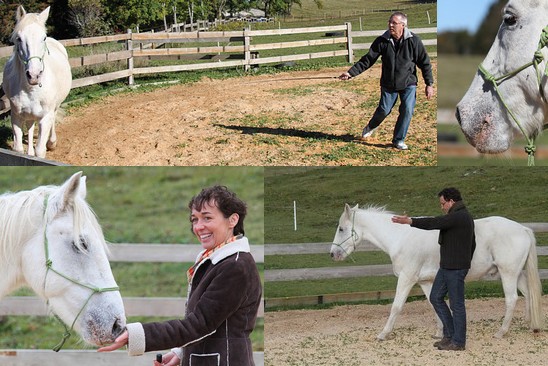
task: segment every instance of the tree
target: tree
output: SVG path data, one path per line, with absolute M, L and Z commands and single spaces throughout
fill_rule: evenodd
M 90 37 L 109 33 L 109 29 L 108 25 L 104 20 L 104 10 L 100 0 L 69 0 L 69 11 L 68 15 L 69 23 L 75 27 L 80 37 Z
M 124 31 L 129 28 L 144 27 L 155 25 L 159 20 L 163 19 L 163 3 L 166 1 L 152 0 L 101 0 L 105 10 L 107 18 L 110 24 L 119 31 Z
M 18 5 L 23 5 L 27 12 L 39 12 L 43 10 L 53 2 L 53 0 L 48 1 L 30 0 L 3 0 L 0 4 L 0 43 L 9 44 L 11 35 L 15 25 L 15 15 Z

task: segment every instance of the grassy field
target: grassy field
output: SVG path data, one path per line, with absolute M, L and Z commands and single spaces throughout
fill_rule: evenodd
M 245 229 L 252 244 L 264 244 L 264 229 L 263 202 L 264 192 L 262 167 L 241 168 L 213 167 L 196 168 L 186 167 L 179 168 L 153 167 L 87 167 L 82 169 L 87 177 L 87 200 L 95 211 L 104 230 L 106 239 L 111 242 L 146 243 L 199 243 L 191 234 L 187 207 L 188 201 L 204 187 L 216 184 L 224 184 L 236 192 L 249 206 Z M 123 296 L 144 296 L 177 297 L 186 296 L 186 271 L 192 263 L 112 263 L 113 272 Z M 63 330 L 60 324 L 49 317 L 0 317 L 0 348 L 51 348 L 58 340 Z M 40 185 L 61 184 L 72 174 L 81 168 L 71 167 L 32 167 L 0 167 L 0 192 L 26 190 Z M 254 349 L 263 350 L 263 324 L 261 319 L 253 335 Z M 86 347 L 73 339 L 69 347 L 79 348 Z M 129 321 L 158 320 L 132 317 Z M 31 290 L 20 290 L 18 295 L 29 295 Z M 262 277 L 264 265 L 257 264 Z
M 542 188 L 548 175 L 546 170 L 530 171 L 526 168 L 468 167 L 409 168 L 377 168 L 373 167 L 359 168 L 270 168 L 265 170 L 265 243 L 275 243 L 331 242 L 345 203 L 365 205 L 386 205 L 388 210 L 409 215 L 440 215 L 437 199 L 437 192 L 446 186 L 455 186 L 460 189 L 471 212 L 477 218 L 495 215 L 501 215 L 520 222 L 546 222 L 545 212 L 548 202 Z M 307 281 L 268 282 L 264 293 L 267 298 L 290 296 L 385 290 L 395 290 L 395 276 Z M 362 252 L 354 255 L 355 263 L 348 261 L 341 263 L 331 262 L 328 253 L 322 254 L 286 256 L 266 256 L 266 270 L 273 269 L 332 267 L 389 263 L 389 258 L 383 253 Z M 479 282 L 468 286 L 468 296 L 482 296 L 486 294 L 503 294 L 499 283 L 489 283 Z M 297 217 L 298 231 L 293 231 L 292 201 L 297 201 Z M 548 234 L 537 234 L 538 245 L 548 245 Z M 539 257 L 539 268 L 548 268 L 548 257 Z M 548 292 L 548 281 L 543 281 L 544 289 Z

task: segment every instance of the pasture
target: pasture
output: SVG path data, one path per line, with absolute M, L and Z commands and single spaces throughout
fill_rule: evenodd
M 190 231 L 187 203 L 203 187 L 215 184 L 224 184 L 234 190 L 248 205 L 248 215 L 245 228 L 252 244 L 263 244 L 263 168 L 224 168 L 210 167 L 206 168 L 126 167 L 89 167 L 82 170 L 87 177 L 88 194 L 87 199 L 97 215 L 104 231 L 106 240 L 114 243 L 198 243 Z M 110 263 L 123 297 L 141 296 L 152 297 L 186 297 L 186 270 L 192 263 L 150 263 Z M 63 332 L 62 326 L 52 318 L 19 316 L 0 317 L 0 348 L 51 348 Z M 2 192 L 29 189 L 46 184 L 59 184 L 79 169 L 72 167 L 30 168 L 4 167 L 0 169 L 0 185 Z M 261 319 L 253 333 L 254 348 L 257 352 L 263 350 L 263 323 Z M 69 348 L 87 348 L 74 337 L 67 344 Z M 158 318 L 129 317 L 129 321 L 163 320 Z M 22 289 L 17 295 L 31 295 L 30 290 Z M 263 265 L 259 264 L 259 269 L 262 274 Z

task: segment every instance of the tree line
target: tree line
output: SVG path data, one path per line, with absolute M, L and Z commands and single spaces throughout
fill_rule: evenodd
M 492 4 L 475 34 L 472 34 L 465 30 L 444 32 L 438 34 L 438 52 L 441 54 L 476 54 L 485 55 L 489 50 L 497 33 L 501 23 L 501 12 L 508 0 L 498 0 Z
M 257 8 L 264 11 L 266 17 L 290 15 L 293 7 L 301 5 L 301 0 L 40 0 L 0 0 L 0 43 L 8 44 L 15 22 L 15 13 L 18 5 L 23 5 L 28 12 L 38 12 L 51 5 L 50 16 L 48 23 L 48 34 L 59 39 L 86 37 L 124 32 L 128 29 L 148 29 L 160 27 L 167 27 L 167 24 L 186 23 L 192 23 L 198 20 L 208 20 L 223 19 L 226 15 L 235 14 L 241 11 Z M 319 9 L 323 7 L 322 0 L 313 0 Z

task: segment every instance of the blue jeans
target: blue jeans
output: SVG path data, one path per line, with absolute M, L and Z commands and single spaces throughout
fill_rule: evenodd
M 464 291 L 464 281 L 469 269 L 455 270 L 449 270 L 440 268 L 437 273 L 434 281 L 430 296 L 430 301 L 443 324 L 443 333 L 445 338 L 450 338 L 454 344 L 461 346 L 465 346 L 466 340 L 466 315 Z M 445 297 L 448 293 L 450 310 L 445 301 Z
M 392 143 L 403 142 L 406 136 L 409 125 L 413 114 L 416 101 L 416 86 L 409 86 L 403 90 L 395 91 L 381 87 L 381 96 L 378 107 L 367 125 L 372 129 L 377 128 L 391 112 L 397 100 L 398 96 L 400 97 L 399 115 L 395 126 Z

